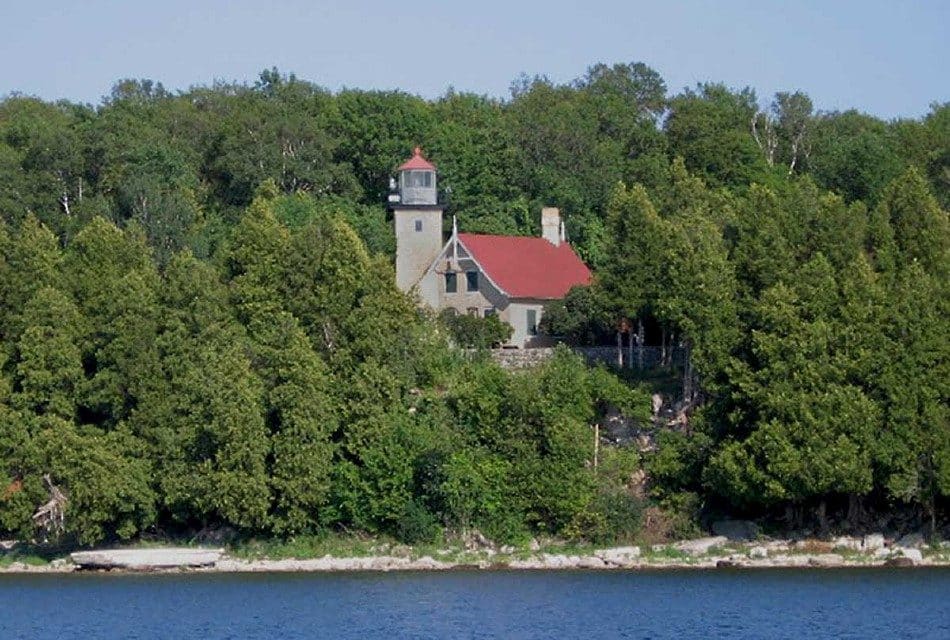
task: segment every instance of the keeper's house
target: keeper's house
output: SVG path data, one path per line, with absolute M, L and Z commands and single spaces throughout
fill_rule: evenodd
M 396 254 L 396 281 L 402 291 L 416 293 L 421 302 L 436 310 L 448 309 L 482 317 L 496 314 L 514 328 L 508 346 L 521 348 L 550 345 L 551 339 L 539 333 L 538 326 L 545 303 L 564 297 L 573 286 L 590 284 L 591 272 L 565 240 L 564 226 L 557 208 L 544 208 L 541 213 L 542 237 L 501 236 L 458 232 L 454 221 L 448 241 L 443 240 L 443 206 L 438 197 L 436 167 L 425 159 L 417 146 L 413 156 L 398 168 L 398 181 L 392 180 L 389 207 L 393 214 L 397 247 Z

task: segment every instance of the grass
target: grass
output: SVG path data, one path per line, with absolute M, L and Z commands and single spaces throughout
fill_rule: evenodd
M 922 556 L 932 561 L 945 562 L 950 562 L 950 548 L 944 547 L 931 546 L 922 549 Z
M 686 552 L 669 545 L 664 545 L 659 547 L 646 547 L 642 549 L 642 557 L 647 560 L 675 560 L 689 562 L 697 559 Z
M 321 558 L 328 555 L 335 557 L 364 557 L 387 554 L 394 555 L 407 555 L 409 548 L 382 537 L 375 538 L 327 533 L 329 534 L 303 535 L 287 539 L 264 539 L 252 538 L 238 541 L 228 546 L 228 552 L 235 557 L 251 560 L 256 559 L 310 559 Z
M 14 550 L 0 554 L 0 567 L 6 568 L 15 563 L 20 563 L 32 566 L 43 566 L 48 564 L 49 560 L 41 556 L 31 553 L 24 553 Z

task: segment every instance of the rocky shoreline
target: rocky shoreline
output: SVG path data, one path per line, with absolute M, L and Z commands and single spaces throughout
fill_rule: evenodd
M 0 568 L 0 573 L 66 573 L 87 571 L 229 573 L 284 572 L 369 572 L 477 570 L 636 570 L 912 567 L 950 566 L 950 543 L 927 545 L 919 536 L 892 541 L 878 534 L 859 538 L 843 537 L 830 540 L 770 540 L 737 542 L 720 535 L 664 545 L 613 547 L 575 553 L 484 549 L 459 554 L 447 549 L 419 557 L 406 547 L 403 552 L 356 557 L 325 557 L 309 559 L 247 559 L 231 556 L 222 550 L 167 548 L 104 550 L 76 553 L 48 564 L 34 565 L 15 562 Z

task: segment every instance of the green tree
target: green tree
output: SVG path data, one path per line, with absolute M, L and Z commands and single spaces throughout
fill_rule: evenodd
M 58 243 L 54 235 L 32 215 L 28 215 L 5 244 L 5 260 L 7 272 L 0 283 L 0 298 L 3 302 L 3 307 L 0 311 L 2 334 L 8 346 L 16 341 L 23 328 L 21 318 L 25 305 L 42 287 L 57 287 L 60 283 L 59 265 L 62 257 Z
M 330 474 L 333 451 L 330 438 L 336 430 L 336 410 L 332 396 L 332 380 L 325 364 L 316 353 L 296 319 L 282 308 L 280 285 L 287 273 L 285 264 L 291 236 L 275 219 L 271 202 L 259 196 L 253 203 L 237 228 L 231 241 L 228 261 L 232 299 L 247 329 L 253 355 L 252 363 L 264 386 L 263 408 L 270 438 L 268 474 L 274 499 L 270 524 L 277 533 L 290 534 L 317 528 L 320 511 L 326 504 L 330 490 Z
M 817 182 L 823 187 L 837 192 L 848 202 L 859 200 L 869 203 L 875 202 L 886 185 L 901 172 L 902 166 L 896 143 L 884 122 L 852 110 L 846 112 L 825 114 L 815 119 L 812 151 L 810 165 Z
M 18 409 L 29 414 L 54 416 L 67 421 L 73 420 L 76 410 L 77 390 L 83 379 L 80 344 L 86 333 L 83 319 L 72 301 L 56 289 L 46 287 L 39 290 L 25 306 L 21 319 L 24 330 L 17 343 L 14 386 L 11 402 Z
M 167 268 L 161 300 L 163 313 L 158 342 L 165 383 L 142 399 L 130 422 L 134 431 L 146 438 L 156 452 L 163 504 L 179 522 L 223 522 L 253 531 L 264 526 L 271 501 L 265 468 L 269 445 L 261 400 L 263 392 L 260 380 L 251 370 L 246 337 L 227 309 L 227 293 L 213 269 L 187 253 L 174 257 Z
M 919 262 L 927 272 L 946 276 L 950 260 L 950 220 L 946 211 L 942 210 L 930 192 L 927 183 L 916 169 L 910 169 L 886 188 L 881 197 L 878 216 L 889 221 L 897 247 L 906 262 Z
M 681 156 L 689 170 L 696 173 L 713 186 L 727 185 L 741 188 L 755 181 L 762 182 L 768 174 L 768 166 L 751 133 L 751 124 L 757 112 L 755 93 L 750 89 L 733 91 L 720 84 L 701 84 L 694 90 L 690 88 L 670 100 L 670 110 L 664 125 L 670 152 L 674 157 Z

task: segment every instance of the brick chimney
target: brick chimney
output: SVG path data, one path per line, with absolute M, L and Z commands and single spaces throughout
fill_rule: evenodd
M 559 246 L 562 240 L 561 223 L 559 209 L 555 207 L 543 207 L 541 214 L 541 219 L 542 237 L 554 245 Z

